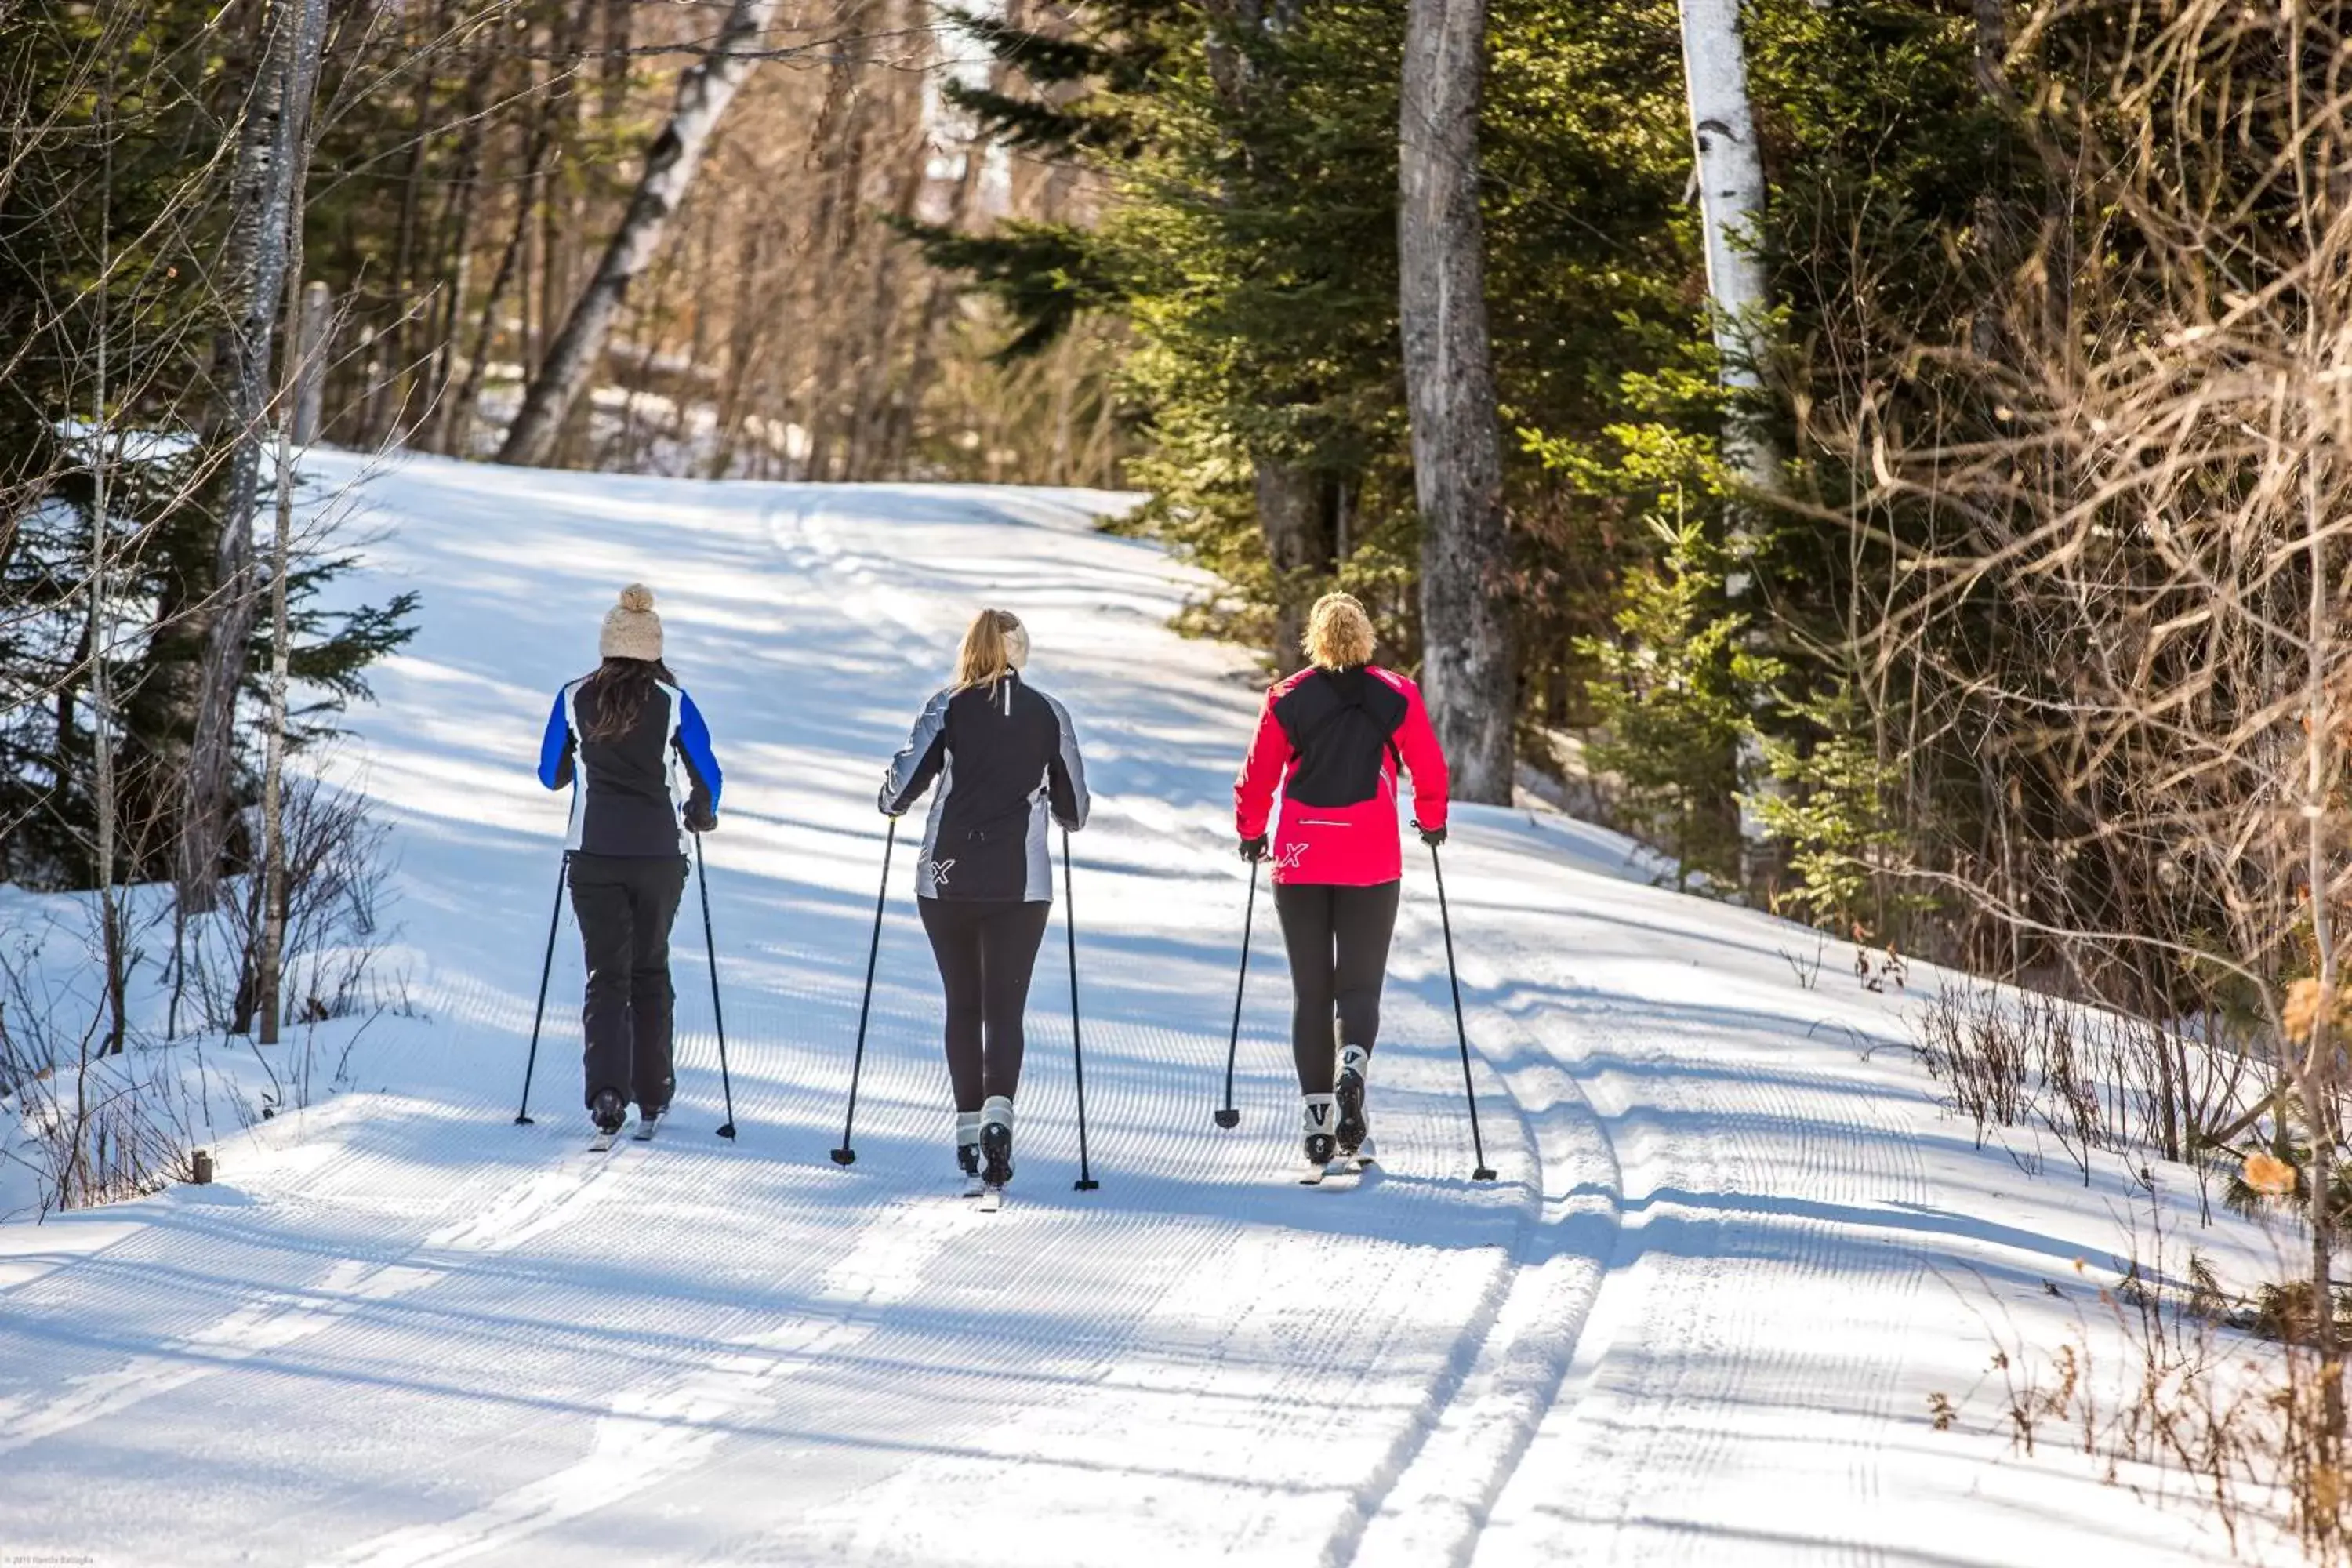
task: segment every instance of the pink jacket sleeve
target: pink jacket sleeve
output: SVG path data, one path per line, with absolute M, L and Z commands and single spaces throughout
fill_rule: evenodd
M 1275 793 L 1293 753 L 1290 742 L 1274 710 L 1274 693 L 1269 689 L 1254 740 L 1234 784 L 1236 836 L 1246 840 L 1266 834 Z
M 1396 736 L 1401 757 L 1411 776 L 1414 796 L 1413 817 L 1419 827 L 1434 829 L 1446 826 L 1449 799 L 1449 780 L 1447 764 L 1417 683 L 1400 682 L 1409 707 Z

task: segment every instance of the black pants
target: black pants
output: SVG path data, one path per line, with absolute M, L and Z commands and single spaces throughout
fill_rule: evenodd
M 1339 1044 L 1374 1047 L 1378 1035 L 1381 988 L 1399 903 L 1399 881 L 1364 887 L 1276 883 L 1274 892 L 1294 984 L 1293 1046 L 1301 1093 L 1318 1094 L 1333 1091 L 1337 1068 L 1332 1021 L 1337 1011 Z
M 916 900 L 941 975 L 946 1002 L 945 1045 L 957 1110 L 967 1112 L 981 1111 L 987 1097 L 1016 1095 L 1024 1047 L 1024 1015 L 1033 970 L 1052 908 L 1047 901 L 946 900 L 925 897 Z
M 684 857 L 614 857 L 574 852 L 570 858 L 569 887 L 583 942 L 587 976 L 583 1010 L 585 1101 L 592 1106 L 599 1091 L 611 1087 L 651 1114 L 667 1110 L 674 1089 L 672 1038 L 674 993 L 668 968 L 668 937 L 688 876 Z

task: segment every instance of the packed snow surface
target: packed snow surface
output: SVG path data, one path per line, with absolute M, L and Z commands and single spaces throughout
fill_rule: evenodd
M 422 592 L 421 636 L 383 668 L 341 763 L 394 826 L 398 949 L 415 1016 L 376 1018 L 351 1047 L 352 1089 L 225 1141 L 215 1185 L 0 1230 L 0 1560 L 124 1563 L 2159 1563 L 2225 1557 L 2219 1534 L 2098 1482 L 2086 1462 L 2024 1461 L 1983 1430 L 1936 1431 L 1928 1396 L 1982 1403 L 1997 1342 L 2063 1339 L 2120 1264 L 2131 1197 L 2106 1171 L 2087 1187 L 1977 1148 L 1901 1046 L 1908 996 L 1862 992 L 1837 947 L 1781 921 L 1656 888 L 1624 841 L 1546 811 L 1464 808 L 1443 855 L 1490 1182 L 1477 1184 L 1430 858 L 1412 848 L 1372 1094 L 1377 1173 L 1298 1186 L 1285 965 L 1264 889 L 1242 1020 L 1235 1131 L 1214 1126 L 1249 880 L 1231 839 L 1230 784 L 1259 700 L 1244 656 L 1165 629 L 1202 581 L 1151 546 L 1098 531 L 1109 495 L 981 488 L 705 485 L 316 454 L 312 504 L 347 509 L 367 561 L 352 593 Z M 982 1216 L 956 1196 L 936 976 L 911 904 L 909 845 L 892 861 L 852 1167 L 835 1164 L 884 840 L 879 772 L 982 603 L 1014 608 L 1034 629 L 1033 679 L 1075 714 L 1097 802 L 1035 977 L 1015 1180 L 1003 1213 Z M 551 692 L 593 665 L 597 621 L 623 583 L 657 589 L 671 664 L 709 719 L 728 783 L 707 873 L 739 1141 L 712 1136 L 724 1113 L 699 903 L 691 890 L 677 928 L 681 1095 L 659 1141 L 587 1156 L 578 1078 L 579 948 L 565 914 L 528 1128 L 514 1123 L 565 810 L 531 775 Z M 1066 921 L 1075 912 L 1091 1192 L 1073 1191 L 1080 1157 Z

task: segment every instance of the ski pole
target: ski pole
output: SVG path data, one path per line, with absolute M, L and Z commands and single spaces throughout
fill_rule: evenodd
M 1239 1114 L 1234 1104 L 1234 1081 L 1254 915 L 1255 894 L 1258 880 L 1259 862 L 1252 860 L 1249 890 L 1245 906 L 1244 926 L 1224 1085 L 1223 1103 L 1214 1113 L 1215 1125 L 1229 1130 L 1238 1125 Z
M 1073 1024 L 1074 1068 L 1077 1106 L 1077 1120 L 1081 1155 L 1081 1177 L 1073 1184 L 1076 1191 L 1093 1191 L 1100 1184 L 1091 1176 L 1087 1147 L 1076 944 L 1074 900 L 1072 894 L 1070 852 L 1068 829 L 1062 830 L 1063 864 L 1065 885 L 1066 931 L 1067 934 Z
M 875 975 L 887 894 L 888 871 L 895 838 L 897 816 L 888 818 L 880 886 L 877 895 L 868 963 L 856 1038 L 843 1144 L 830 1153 L 835 1163 L 844 1166 L 854 1163 L 856 1157 L 852 1144 L 852 1133 Z
M 694 834 L 696 869 L 706 933 L 706 950 L 709 970 L 715 1026 L 727 1120 L 717 1131 L 717 1136 L 732 1141 L 737 1133 L 731 1101 L 731 1082 L 729 1072 L 708 887 L 704 868 L 701 836 L 698 831 Z
M 534 1125 L 534 1121 L 528 1114 L 528 1104 L 535 1067 L 536 1052 L 540 1038 L 544 1006 L 551 972 L 551 963 L 565 882 L 568 876 L 569 850 L 560 862 L 554 900 L 552 905 L 528 1058 L 521 1100 L 515 1124 L 520 1126 Z
M 1497 1173 L 1486 1165 L 1484 1154 L 1461 1000 L 1450 922 L 1437 845 L 1430 846 L 1439 900 L 1451 986 L 1476 1163 L 1472 1178 L 1475 1181 L 1494 1181 Z

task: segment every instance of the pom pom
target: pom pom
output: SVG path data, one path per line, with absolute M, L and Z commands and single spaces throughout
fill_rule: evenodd
M 622 590 L 619 595 L 619 605 L 625 609 L 635 612 L 644 612 L 652 609 L 655 600 L 653 590 L 642 584 L 633 584 Z

